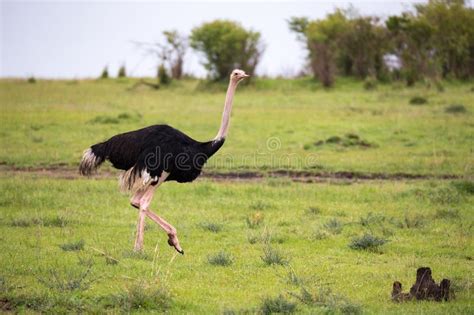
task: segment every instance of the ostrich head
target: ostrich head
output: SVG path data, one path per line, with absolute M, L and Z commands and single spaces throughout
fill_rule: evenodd
M 238 69 L 234 69 L 231 74 L 230 79 L 230 80 L 235 82 L 237 83 L 250 76 L 247 74 L 242 70 Z

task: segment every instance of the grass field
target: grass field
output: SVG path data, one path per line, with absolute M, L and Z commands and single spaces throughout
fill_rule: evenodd
M 409 89 L 394 85 L 382 85 L 372 91 L 364 90 L 361 82 L 342 81 L 335 90 L 324 90 L 309 79 L 294 80 L 259 80 L 253 86 L 239 87 L 235 101 L 230 133 L 225 146 L 209 163 L 208 169 L 219 172 L 249 170 L 286 169 L 312 171 L 340 171 L 424 174 L 472 174 L 473 158 L 472 145 L 474 130 L 474 95 L 469 84 L 446 83 L 444 93 L 421 86 Z M 197 81 L 183 81 L 169 88 L 156 91 L 146 88 L 129 89 L 135 84 L 132 80 L 88 81 L 40 81 L 36 84 L 1 80 L 0 85 L 2 110 L 0 139 L 3 149 L 0 153 L 0 162 L 17 166 L 40 166 L 58 164 L 76 166 L 84 149 L 115 134 L 159 123 L 167 123 L 200 140 L 210 140 L 217 132 L 223 106 L 225 92 L 221 89 L 213 92 L 202 91 Z M 412 97 L 425 97 L 428 103 L 420 105 L 409 105 Z M 462 105 L 461 110 L 447 111 L 452 105 Z
M 131 253 L 137 212 L 127 204 L 127 198 L 116 193 L 115 180 L 55 180 L 15 177 L 1 180 L 2 292 L 14 307 L 54 312 L 81 310 L 88 312 L 105 310 L 117 311 L 167 309 L 171 312 L 210 313 L 230 311 L 251 313 L 260 309 L 265 298 L 275 298 L 281 295 L 301 312 L 360 311 L 364 313 L 428 313 L 447 314 L 472 313 L 472 263 L 474 248 L 472 241 L 472 195 L 474 188 L 470 182 L 445 183 L 427 182 L 378 182 L 346 184 L 305 184 L 271 179 L 258 183 L 218 183 L 206 180 L 186 185 L 171 183 L 161 187 L 152 208 L 176 225 L 185 254 L 181 256 L 166 244 L 166 235 L 150 222 L 145 237 L 145 251 L 141 256 Z M 433 268 L 434 278 L 439 281 L 444 277 L 452 279 L 457 299 L 446 303 L 431 302 L 396 304 L 390 301 L 391 284 L 398 279 L 408 288 L 413 284 L 417 266 L 426 266 Z M 329 288 L 334 292 L 323 305 L 307 306 L 289 293 L 299 294 L 302 286 L 311 292 Z M 349 245 L 353 238 L 369 234 L 389 241 L 378 248 L 363 250 L 351 249 Z M 265 249 L 280 252 L 282 260 L 271 256 L 266 260 L 274 265 L 267 265 L 262 258 Z M 171 304 L 160 305 L 164 293 L 155 293 L 161 288 L 171 295 Z M 207 260 L 221 251 L 231 256 L 215 257 L 214 266 Z M 90 268 L 90 272 L 79 285 L 82 274 Z
M 340 80 L 334 90 L 324 90 L 310 80 L 256 80 L 253 85 L 238 87 L 228 142 L 206 167 L 208 173 L 242 172 L 269 173 L 262 177 L 233 180 L 200 179 L 192 184 L 167 183 L 160 187 L 150 208 L 176 226 L 185 255 L 181 256 L 167 245 L 167 236 L 148 220 L 143 253 L 132 252 L 137 211 L 128 204 L 128 197 L 117 192 L 117 181 L 110 176 L 80 180 L 74 172 L 84 149 L 117 133 L 156 123 L 169 123 L 199 140 L 211 139 L 217 131 L 225 95 L 220 86 L 205 90 L 200 82 L 187 80 L 157 91 L 141 87 L 131 90 L 135 79 L 95 81 L 38 81 L 34 84 L 16 80 L 0 80 L 1 125 L 0 178 L 0 310 L 23 313 L 145 313 L 165 311 L 174 314 L 245 314 L 281 312 L 311 314 L 473 314 L 474 202 L 473 162 L 474 106 L 472 84 L 444 82 L 444 93 L 421 85 L 411 89 L 395 85 L 379 85 L 376 90 L 365 91 L 361 82 Z M 392 303 L 390 297 L 393 281 L 401 281 L 406 292 L 414 282 L 417 267 L 431 266 L 435 280 L 452 279 L 453 301 Z M 330 175 L 311 183 L 295 182 L 289 177 L 268 175 L 279 170 Z M 387 175 L 388 180 L 338 179 L 334 171 Z M 413 97 L 425 97 L 426 104 L 409 104 Z M 412 180 L 409 175 L 425 175 L 425 180 Z M 37 170 L 43 167 L 51 169 L 47 174 Z

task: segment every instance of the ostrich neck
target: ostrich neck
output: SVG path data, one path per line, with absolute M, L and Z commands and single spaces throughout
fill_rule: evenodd
M 233 99 L 238 82 L 234 82 L 232 79 L 229 83 L 228 89 L 227 90 L 225 102 L 224 109 L 222 116 L 221 125 L 219 130 L 218 133 L 214 139 L 215 140 L 220 140 L 226 138 L 228 131 L 229 128 L 231 111 L 232 111 Z

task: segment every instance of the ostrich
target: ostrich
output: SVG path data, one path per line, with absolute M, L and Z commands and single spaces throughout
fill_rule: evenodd
M 228 132 L 234 94 L 238 83 L 249 76 L 243 70 L 235 69 L 230 76 L 220 128 L 215 138 L 206 142 L 200 142 L 193 139 L 182 132 L 168 125 L 155 125 L 129 132 L 116 135 L 104 142 L 96 144 L 85 150 L 78 170 L 82 175 L 89 176 L 106 160 L 110 161 L 114 167 L 124 171 L 119 178 L 121 190 L 131 192 L 130 204 L 139 210 L 134 250 L 139 251 L 143 249 L 145 217 L 149 218 L 160 226 L 168 234 L 168 244 L 176 249 L 181 254 L 185 254 L 179 243 L 176 229 L 169 223 L 149 209 L 152 198 L 156 189 L 165 181 L 190 182 L 194 180 L 199 176 L 206 161 L 222 147 Z

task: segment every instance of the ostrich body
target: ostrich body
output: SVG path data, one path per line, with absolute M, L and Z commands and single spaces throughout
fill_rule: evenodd
M 131 205 L 139 210 L 139 215 L 134 250 L 138 251 L 143 248 L 145 217 L 149 218 L 160 226 L 168 235 L 168 244 L 176 249 L 179 253 L 185 254 L 179 243 L 176 231 L 174 227 L 149 209 L 154 192 L 164 181 L 191 182 L 199 176 L 206 161 L 221 148 L 225 141 L 228 132 L 234 94 L 238 83 L 248 76 L 244 71 L 236 69 L 232 73 L 227 91 L 221 125 L 217 135 L 213 140 L 205 142 L 196 141 L 182 132 L 168 125 L 155 125 L 129 132 L 116 135 L 104 142 L 93 145 L 85 151 L 79 169 L 80 173 L 87 176 L 92 174 L 105 160 L 109 160 L 114 167 L 124 171 L 120 178 L 120 185 L 122 190 L 131 192 L 132 196 L 130 201 Z

